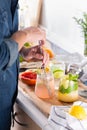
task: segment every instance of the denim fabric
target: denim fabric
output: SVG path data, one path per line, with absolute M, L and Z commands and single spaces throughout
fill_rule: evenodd
M 18 58 L 18 44 L 10 38 L 13 33 L 17 31 L 18 27 L 17 7 L 17 0 L 0 0 L 0 130 L 10 130 L 11 120 L 11 114 L 12 108 L 16 98 L 17 94 L 18 76 L 18 65 L 19 67 Z

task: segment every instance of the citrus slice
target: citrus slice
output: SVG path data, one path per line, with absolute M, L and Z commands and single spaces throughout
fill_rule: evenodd
M 49 54 L 49 58 L 54 58 L 54 54 L 52 50 L 48 48 L 44 47 L 43 49 Z
M 45 69 L 46 72 L 49 72 L 50 70 L 49 66 L 48 68 L 47 66 Z
M 20 77 L 21 80 L 25 83 L 31 86 L 34 86 L 36 83 L 37 73 L 32 71 L 27 71 L 22 73 L 21 73 L 19 77 Z
M 84 107 L 77 105 L 72 106 L 69 110 L 69 114 L 75 117 L 80 120 L 82 120 L 86 118 L 86 112 L 84 108 Z
M 60 77 L 64 76 L 64 71 L 62 70 L 57 70 L 53 72 L 54 78 L 62 78 Z

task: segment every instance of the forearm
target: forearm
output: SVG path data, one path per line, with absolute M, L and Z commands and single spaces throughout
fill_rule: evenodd
M 12 39 L 16 42 L 18 43 L 18 49 L 20 50 L 26 42 L 36 42 L 41 40 L 45 43 L 46 38 L 45 33 L 46 32 L 40 29 L 41 28 L 34 27 L 31 27 L 18 31 L 12 35 L 11 39 Z

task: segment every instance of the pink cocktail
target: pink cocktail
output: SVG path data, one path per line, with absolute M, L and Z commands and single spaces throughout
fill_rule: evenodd
M 50 73 L 44 73 L 46 74 L 37 75 L 37 79 L 35 89 L 35 94 L 40 98 L 50 98 L 54 96 L 55 91 L 54 82 L 54 78 L 52 74 Z

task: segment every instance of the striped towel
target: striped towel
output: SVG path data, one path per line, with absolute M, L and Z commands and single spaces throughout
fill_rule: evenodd
M 83 120 L 82 121 L 77 119 L 69 114 L 68 114 L 67 110 L 68 112 L 69 106 L 52 106 L 50 114 L 48 119 L 49 125 L 50 123 L 52 127 L 53 126 L 54 129 L 52 130 L 87 130 L 87 119 Z M 87 107 L 87 103 L 82 102 L 79 101 L 74 103 L 76 105 L 81 105 L 85 107 L 86 109 Z

